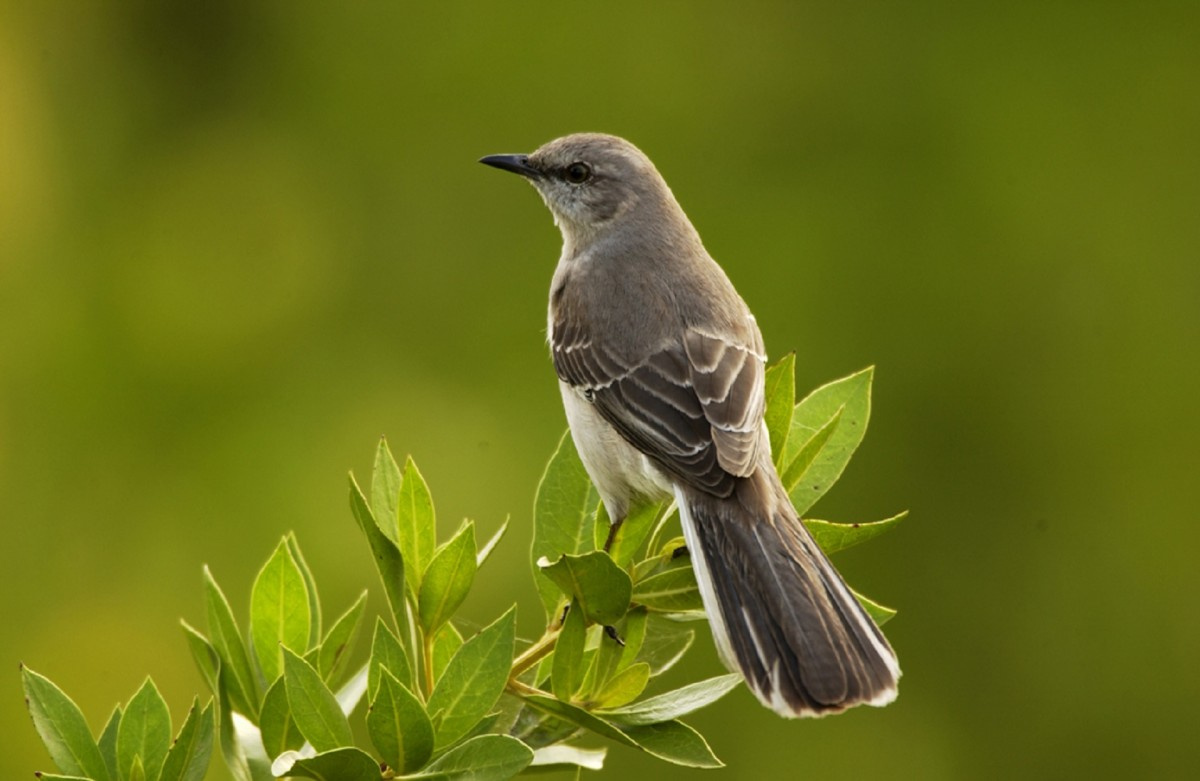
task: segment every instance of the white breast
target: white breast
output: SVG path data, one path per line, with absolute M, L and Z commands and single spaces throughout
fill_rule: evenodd
M 596 410 L 592 403 L 586 400 L 581 393 L 566 383 L 560 381 L 560 389 L 567 418 L 577 450 L 586 470 L 601 496 L 612 520 L 623 519 L 637 496 L 658 500 L 671 495 L 673 488 L 670 480 L 653 462 L 626 441 Z

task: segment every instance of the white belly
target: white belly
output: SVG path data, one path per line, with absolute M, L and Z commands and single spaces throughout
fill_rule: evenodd
M 623 520 L 635 497 L 657 500 L 670 496 L 673 491 L 671 481 L 653 462 L 626 441 L 621 436 L 580 393 L 560 380 L 560 389 L 566 414 L 574 442 L 583 464 L 601 496 L 611 519 Z

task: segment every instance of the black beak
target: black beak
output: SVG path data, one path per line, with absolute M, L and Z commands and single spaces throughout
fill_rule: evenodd
M 528 155 L 520 154 L 502 154 L 485 156 L 478 162 L 494 167 L 519 174 L 531 179 L 536 179 L 542 176 L 541 172 L 530 165 Z

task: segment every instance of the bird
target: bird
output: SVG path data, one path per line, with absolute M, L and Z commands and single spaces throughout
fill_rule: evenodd
M 820 717 L 863 703 L 880 707 L 896 699 L 900 667 L 890 644 L 801 522 L 773 464 L 764 417 L 765 348 L 758 323 L 722 268 L 717 264 L 652 161 L 628 140 L 602 133 L 578 133 L 554 139 L 528 154 L 485 155 L 479 162 L 523 176 L 541 195 L 562 235 L 562 250 L 550 284 L 547 336 L 572 440 L 616 530 L 638 502 L 674 499 L 718 655 L 727 667 L 740 673 L 759 701 L 784 717 Z

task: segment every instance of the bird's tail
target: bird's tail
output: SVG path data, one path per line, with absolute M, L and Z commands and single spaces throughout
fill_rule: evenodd
M 732 496 L 723 499 L 680 486 L 676 491 L 683 529 L 718 651 L 728 668 L 741 671 L 753 693 L 766 705 L 785 717 L 816 717 L 839 712 L 857 704 L 886 705 L 896 697 L 900 668 L 888 641 L 859 603 L 800 521 L 774 471 L 767 468 L 742 481 Z

